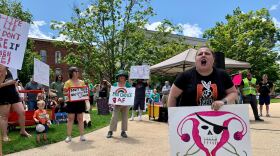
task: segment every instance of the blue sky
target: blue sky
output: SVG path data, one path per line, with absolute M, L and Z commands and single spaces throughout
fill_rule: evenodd
M 246 13 L 251 10 L 258 10 L 262 8 L 267 8 L 270 12 L 276 25 L 280 28 L 280 0 L 197 0 L 193 1 L 183 0 L 153 0 L 151 4 L 157 14 L 155 17 L 150 18 L 149 25 L 147 25 L 147 29 L 154 30 L 157 25 L 165 18 L 170 20 L 176 25 L 180 24 L 184 28 L 183 33 L 184 35 L 194 37 L 202 37 L 202 35 L 205 30 L 215 26 L 215 22 L 224 21 L 226 14 L 232 14 L 232 12 L 236 7 L 240 7 L 242 11 Z M 29 34 L 29 36 L 43 38 L 49 38 L 57 34 L 58 33 L 50 29 L 50 24 L 52 20 L 69 22 L 72 15 L 72 9 L 74 5 L 80 5 L 81 2 L 88 4 L 89 0 L 20 0 L 25 10 L 29 10 L 32 14 L 34 18 L 34 23 L 31 27 Z

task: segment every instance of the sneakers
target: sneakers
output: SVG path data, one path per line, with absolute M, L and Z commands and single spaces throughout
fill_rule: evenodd
M 108 131 L 107 138 L 112 138 L 113 132 L 112 131 Z
M 80 137 L 80 141 L 86 141 L 86 137 L 85 139 L 84 135 L 81 135 Z
M 142 121 L 142 116 L 138 116 L 138 120 L 141 121 Z
M 130 118 L 129 121 L 134 121 L 134 118 Z
M 123 138 L 127 138 L 128 137 L 125 131 L 123 131 L 122 130 L 121 135 Z
M 262 113 L 258 116 L 261 116 L 262 118 Z
M 65 140 L 66 144 L 67 143 L 71 142 L 72 138 L 71 136 L 67 136 L 67 138 Z
M 266 117 L 270 117 L 270 114 L 266 114 Z

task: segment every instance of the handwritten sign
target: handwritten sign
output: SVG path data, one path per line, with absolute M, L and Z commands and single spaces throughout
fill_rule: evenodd
M 130 79 L 149 79 L 150 75 L 150 66 L 146 65 L 141 65 L 143 66 L 131 66 L 130 73 Z
M 226 105 L 222 107 L 220 111 L 212 111 L 210 106 L 182 107 L 172 107 L 168 108 L 169 122 L 169 133 L 170 139 L 171 155 L 182 156 L 186 155 L 213 156 L 219 156 L 234 155 L 245 156 L 252 155 L 251 150 L 249 121 L 248 106 L 244 104 L 242 105 Z
M 118 105 L 134 105 L 135 89 L 134 87 L 128 88 L 120 87 L 116 87 L 112 86 L 110 91 L 109 104 Z
M 0 64 L 4 65 L 5 66 L 14 68 L 19 70 L 22 68 L 22 64 L 24 56 L 28 34 L 30 24 L 15 18 L 1 14 L 0 15 Z
M 50 71 L 49 65 L 48 65 L 41 61 L 35 58 L 34 59 L 34 81 L 44 85 L 49 86 L 49 69 Z
M 18 78 L 18 76 L 17 69 L 9 68 L 9 72 L 10 71 L 12 75 L 14 80 Z
M 74 102 L 78 101 L 82 101 L 89 100 L 89 88 L 86 86 L 82 87 L 73 87 L 69 88 L 68 92 L 68 96 L 66 100 L 67 101 Z

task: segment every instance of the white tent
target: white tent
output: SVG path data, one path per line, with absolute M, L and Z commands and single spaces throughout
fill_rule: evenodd
M 195 57 L 197 50 L 193 49 L 189 49 L 175 56 L 157 64 L 152 66 L 151 67 L 150 69 L 151 73 L 155 74 L 164 75 L 175 75 L 191 68 L 194 67 L 195 63 Z M 238 61 L 232 59 L 226 58 L 225 59 L 225 68 L 229 68 L 231 69 L 235 68 L 240 69 L 245 69 L 250 68 L 250 64 L 246 62 Z

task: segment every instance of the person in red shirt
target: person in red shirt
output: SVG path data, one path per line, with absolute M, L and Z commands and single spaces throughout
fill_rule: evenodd
M 38 124 L 41 124 L 45 127 L 44 131 L 41 132 L 37 131 L 37 139 L 36 137 L 37 142 L 40 142 L 41 135 L 43 132 L 43 138 L 46 142 L 47 140 L 47 136 L 46 134 L 50 125 L 50 121 L 49 116 L 47 113 L 48 112 L 44 109 L 45 107 L 45 101 L 41 100 L 37 102 L 37 106 L 38 108 L 34 113 L 33 117 L 34 121 Z

